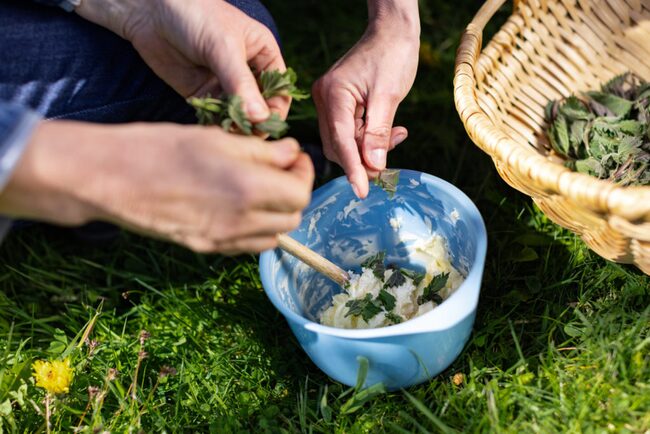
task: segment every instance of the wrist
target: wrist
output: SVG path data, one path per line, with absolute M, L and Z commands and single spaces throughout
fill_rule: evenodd
M 147 0 L 82 0 L 79 6 L 75 8 L 75 12 L 85 19 L 108 29 L 115 33 L 121 37 L 128 40 L 135 22 L 139 21 L 143 16 L 143 12 L 147 7 L 150 2 Z
M 411 39 L 417 39 L 419 42 L 420 32 L 420 21 L 417 0 L 368 0 L 369 31 L 375 33 L 390 33 Z
M 56 122 L 41 122 L 35 129 L 20 160 L 16 166 L 11 178 L 0 196 L 0 212 L 13 217 L 40 220 L 66 225 L 78 225 L 96 218 L 95 208 L 83 199 L 91 180 L 92 165 L 83 159 L 83 143 L 87 142 L 84 131 L 76 128 L 77 123 L 58 121 Z

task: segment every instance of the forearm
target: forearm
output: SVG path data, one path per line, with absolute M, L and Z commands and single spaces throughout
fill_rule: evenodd
M 420 25 L 418 5 L 418 0 L 368 0 L 368 5 L 369 25 L 371 29 L 380 30 L 386 29 L 397 30 L 402 34 L 410 38 L 419 38 L 420 32 Z

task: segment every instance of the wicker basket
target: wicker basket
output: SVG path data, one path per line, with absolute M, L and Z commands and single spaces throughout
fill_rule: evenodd
M 589 247 L 605 258 L 622 263 L 632 263 L 650 275 L 650 187 L 622 187 L 569 170 L 549 149 L 545 133 L 544 108 L 548 100 L 599 87 L 604 82 L 619 74 L 630 71 L 650 81 L 650 0 L 515 0 L 513 14 L 481 52 L 482 31 L 495 12 L 504 4 L 506 0 L 487 0 L 464 32 L 457 55 L 454 81 L 456 107 L 471 139 L 492 158 L 501 177 L 516 189 L 530 196 L 553 221 L 579 234 Z

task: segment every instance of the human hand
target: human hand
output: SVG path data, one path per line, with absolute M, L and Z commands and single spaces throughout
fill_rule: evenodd
M 42 122 L 35 132 L 9 183 L 0 196 L 0 212 L 16 217 L 48 221 L 65 225 L 79 225 L 94 219 L 108 221 L 141 233 L 176 242 L 199 252 L 218 252 L 228 254 L 262 251 L 276 246 L 276 235 L 294 229 L 300 223 L 302 210 L 309 202 L 313 179 L 313 168 L 307 155 L 301 152 L 296 141 L 289 138 L 267 143 L 260 138 L 231 135 L 216 127 L 181 126 L 169 124 L 137 124 L 110 126 L 64 121 Z
M 391 150 L 405 139 L 408 133 L 405 127 L 393 126 L 394 117 L 398 106 L 410 89 L 414 81 L 417 67 L 419 44 L 419 25 L 417 33 L 407 32 L 397 26 L 375 24 L 370 26 L 360 41 L 321 78 L 313 85 L 312 94 L 318 112 L 320 133 L 326 157 L 342 166 L 357 196 L 363 198 L 367 196 L 369 188 L 368 178 L 374 178 L 385 168 L 387 151 Z
M 251 67 L 258 72 L 265 70 L 276 70 L 284 71 L 286 67 L 275 38 L 269 29 L 232 5 L 220 0 L 162 0 L 154 1 L 132 0 L 84 0 L 75 11 L 87 19 L 108 28 L 131 42 L 143 59 L 157 75 L 184 97 L 227 94 L 240 96 L 249 119 L 255 123 L 263 121 L 269 117 L 270 111 L 277 112 L 284 120 L 289 110 L 290 97 L 278 96 L 265 101 L 260 92 Z

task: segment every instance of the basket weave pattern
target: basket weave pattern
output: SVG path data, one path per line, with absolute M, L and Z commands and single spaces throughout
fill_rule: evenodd
M 650 0 L 515 0 L 513 13 L 482 51 L 482 33 L 485 25 L 506 0 L 487 0 L 465 30 L 457 54 L 454 83 L 456 107 L 471 139 L 492 158 L 501 177 L 510 185 L 531 197 L 545 214 L 555 222 L 579 234 L 589 247 L 605 258 L 624 263 L 633 263 L 646 273 L 650 275 L 650 187 L 619 187 L 612 183 L 574 172 L 563 166 L 562 161 L 550 151 L 545 134 L 544 108 L 549 100 L 600 87 L 605 82 L 617 75 L 630 71 L 650 81 Z

